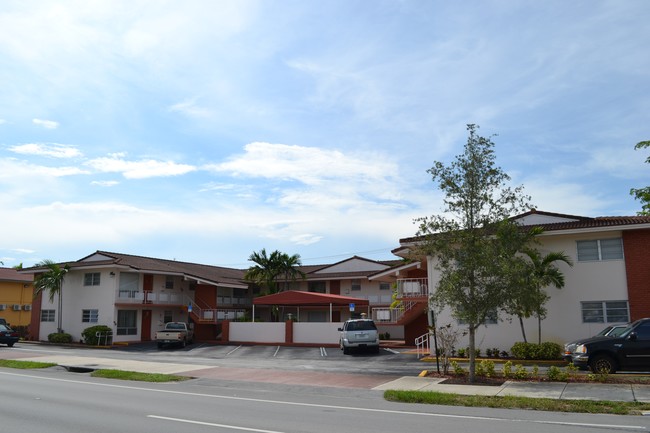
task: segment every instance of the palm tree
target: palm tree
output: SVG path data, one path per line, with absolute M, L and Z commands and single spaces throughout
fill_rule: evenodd
M 57 332 L 62 334 L 62 287 L 64 279 L 70 268 L 67 264 L 62 267 L 58 264 L 50 260 L 46 259 L 36 265 L 36 267 L 40 267 L 48 269 L 47 271 L 39 274 L 36 278 L 34 284 L 35 291 L 34 294 L 34 298 L 40 295 L 44 292 L 48 292 L 50 302 L 54 303 L 54 297 L 58 295 L 58 313 Z
M 279 266 L 282 274 L 284 278 L 284 290 L 288 290 L 290 286 L 290 282 L 295 282 L 298 278 L 305 279 L 307 275 L 298 268 L 301 264 L 300 254 L 295 254 L 291 256 L 285 253 L 281 253 L 279 257 Z
M 534 304 L 532 305 L 534 314 L 538 317 L 538 343 L 541 344 L 541 322 L 546 316 L 547 311 L 544 305 L 550 297 L 541 289 L 544 287 L 553 286 L 559 289 L 563 288 L 565 283 L 564 275 L 556 265 L 557 262 L 563 262 L 570 266 L 573 266 L 572 260 L 564 252 L 551 252 L 543 256 L 540 252 L 534 249 L 527 249 L 525 253 L 529 260 L 526 285 L 530 291 Z
M 248 268 L 244 276 L 244 279 L 267 289 L 268 293 L 277 293 L 277 277 L 282 272 L 280 268 L 280 253 L 276 250 L 269 256 L 264 248 L 259 252 L 254 252 L 250 255 L 248 260 L 256 264 Z

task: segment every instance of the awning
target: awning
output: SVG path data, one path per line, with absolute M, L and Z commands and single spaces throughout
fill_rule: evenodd
M 279 293 L 258 297 L 253 299 L 253 305 L 265 305 L 267 306 L 274 305 L 321 306 L 327 306 L 331 305 L 342 306 L 349 306 L 349 304 L 354 304 L 358 306 L 365 306 L 369 305 L 369 300 L 346 296 L 300 291 L 284 291 Z

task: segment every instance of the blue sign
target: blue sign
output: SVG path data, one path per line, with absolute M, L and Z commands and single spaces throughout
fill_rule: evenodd
M 355 310 L 355 303 L 351 303 L 350 302 L 349 307 L 350 312 L 354 312 Z
M 189 303 L 188 306 L 188 313 L 191 313 L 192 311 L 192 303 Z

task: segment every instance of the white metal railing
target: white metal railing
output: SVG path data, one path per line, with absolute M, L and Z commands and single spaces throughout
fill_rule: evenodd
M 397 294 L 398 298 L 419 297 L 428 296 L 429 292 L 428 287 L 428 278 L 412 278 L 410 279 L 401 279 L 397 280 Z
M 372 317 L 375 322 L 384 323 L 394 323 L 398 322 L 405 313 L 416 306 L 418 302 L 411 301 L 407 301 L 398 306 L 394 308 L 386 307 L 378 307 L 372 309 Z
M 179 305 L 183 303 L 182 299 L 183 299 L 182 295 L 178 293 L 159 293 L 146 291 L 142 292 L 138 291 L 121 290 L 117 292 L 117 302 L 122 303 L 130 303 L 137 304 L 144 303 L 167 304 Z
M 425 356 L 430 355 L 430 333 L 426 333 L 415 339 L 416 350 L 417 352 L 417 357 L 420 358 Z

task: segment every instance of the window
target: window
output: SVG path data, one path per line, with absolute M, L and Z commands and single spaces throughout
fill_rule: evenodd
M 581 241 L 577 241 L 577 245 L 578 261 L 590 261 L 613 260 L 618 260 L 623 259 L 623 247 L 621 238 L 613 238 L 609 239 L 591 240 Z
M 55 320 L 55 310 L 51 309 L 47 309 L 49 310 L 41 310 L 41 322 L 54 322 Z
M 388 283 L 380 283 L 379 285 L 379 289 L 382 290 L 390 290 L 390 284 Z
M 97 323 L 98 321 L 98 310 L 96 309 L 86 309 L 82 310 L 82 322 L 85 323 Z
M 173 276 L 166 276 L 165 287 L 165 289 L 173 289 L 174 287 L 174 280 Z
M 117 331 L 117 335 L 137 335 L 137 310 L 118 310 Z
M 133 273 L 120 272 L 119 293 L 119 298 L 135 298 L 138 292 L 139 284 L 139 274 Z
M 590 301 L 581 303 L 582 317 L 583 323 L 600 323 L 629 322 L 628 301 Z
M 351 290 L 354 291 L 360 291 L 361 289 L 361 281 L 359 280 L 352 280 L 351 285 Z
M 164 317 L 163 322 L 165 323 L 172 322 L 173 320 L 173 314 L 171 310 L 165 310 L 163 314 Z
M 311 292 L 322 293 L 326 293 L 326 282 L 324 281 L 312 281 L 308 282 L 308 291 Z
M 99 286 L 100 284 L 100 273 L 88 273 L 84 274 L 84 286 Z

